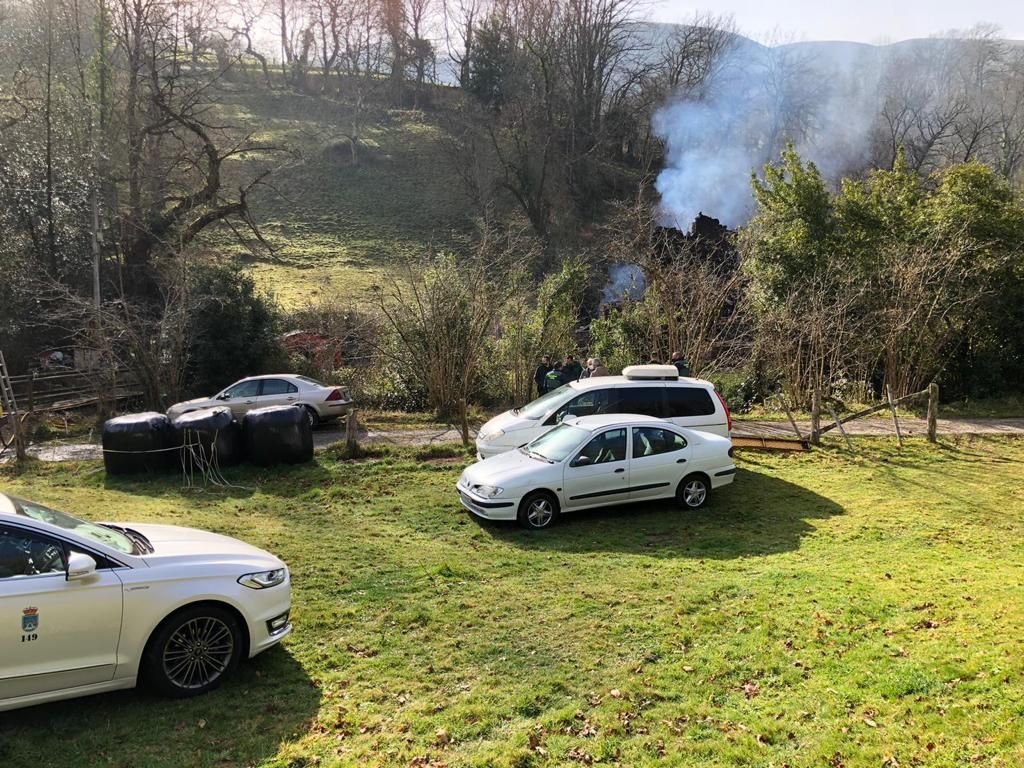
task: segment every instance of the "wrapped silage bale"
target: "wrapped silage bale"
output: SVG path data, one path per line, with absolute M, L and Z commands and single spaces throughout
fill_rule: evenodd
M 176 454 L 172 449 L 174 444 L 172 431 L 167 416 L 156 412 L 144 412 L 116 417 L 105 421 L 102 432 L 102 442 L 105 468 L 108 474 L 117 475 L 164 471 L 178 464 Z
M 172 423 L 176 445 L 183 446 L 179 456 L 184 469 L 203 469 L 208 466 L 229 466 L 237 464 L 242 460 L 243 448 L 241 430 L 230 409 L 224 406 L 216 406 L 186 413 L 176 418 Z
M 243 421 L 243 432 L 246 456 L 250 462 L 263 466 L 285 463 L 293 464 L 311 461 L 313 457 L 313 443 L 312 430 L 304 409 L 300 406 L 283 405 L 253 409 L 246 414 Z

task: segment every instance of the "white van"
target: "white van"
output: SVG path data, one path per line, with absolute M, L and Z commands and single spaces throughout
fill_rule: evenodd
M 663 418 L 677 425 L 730 437 L 732 420 L 725 402 L 709 381 L 679 376 L 675 367 L 670 365 L 639 365 L 625 368 L 622 376 L 603 376 L 572 382 L 544 395 L 521 408 L 513 409 L 491 419 L 480 429 L 476 442 L 479 456 L 485 459 L 513 449 L 535 439 L 569 415 L 580 417 L 598 414 L 638 414 Z

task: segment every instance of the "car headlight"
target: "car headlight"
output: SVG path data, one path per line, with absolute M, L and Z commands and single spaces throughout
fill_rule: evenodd
M 282 568 L 272 570 L 246 574 L 242 576 L 237 580 L 239 584 L 254 589 L 263 589 L 276 586 L 284 582 L 287 576 L 287 569 Z
M 501 429 L 498 429 L 489 431 L 487 430 L 482 431 L 479 435 L 480 440 L 484 442 L 492 442 L 504 436 L 505 432 Z
M 487 498 L 492 498 L 499 495 L 503 492 L 503 489 L 499 487 L 487 485 L 475 485 L 472 490 L 478 494 Z

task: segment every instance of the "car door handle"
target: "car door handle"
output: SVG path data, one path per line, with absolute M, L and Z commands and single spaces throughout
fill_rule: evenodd
M 249 400 L 245 401 L 245 404 L 253 404 L 257 401 L 253 400 Z
M 684 458 L 679 458 L 681 459 L 677 459 L 676 463 L 679 464 L 685 463 L 688 460 Z
M 297 398 L 293 396 L 289 396 L 287 399 L 289 402 L 294 401 L 297 399 Z
M 622 473 L 626 470 L 623 468 L 619 468 L 614 470 L 615 473 Z

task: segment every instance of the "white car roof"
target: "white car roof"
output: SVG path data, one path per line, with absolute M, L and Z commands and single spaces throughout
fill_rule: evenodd
M 690 377 L 680 377 L 674 380 L 670 379 L 648 379 L 630 378 L 620 375 L 615 376 L 598 376 L 569 382 L 569 386 L 580 391 L 598 387 L 606 387 L 610 385 L 625 385 L 648 386 L 660 384 L 672 385 L 677 384 L 707 388 L 713 388 L 713 384 L 709 381 Z
M 672 427 L 669 423 L 657 417 L 637 414 L 623 414 L 604 414 L 579 417 L 568 417 L 561 422 L 591 431 L 612 426 L 625 426 L 655 424 Z

